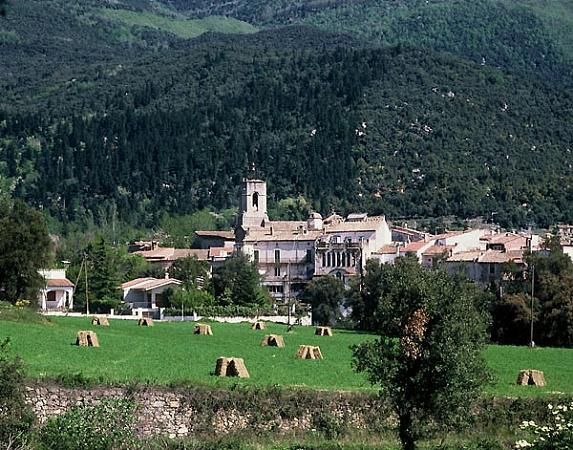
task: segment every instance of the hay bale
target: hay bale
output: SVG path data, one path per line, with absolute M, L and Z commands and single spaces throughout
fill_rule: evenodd
M 256 330 L 264 330 L 266 329 L 266 325 L 265 322 L 260 321 L 256 321 L 251 325 L 251 329 Z
M 295 356 L 298 359 L 323 359 L 323 357 L 319 346 L 300 345 L 298 350 Z
M 266 335 L 262 341 L 260 346 L 272 346 L 282 348 L 285 346 L 283 337 L 279 335 Z
M 530 385 L 534 385 L 540 387 L 542 387 L 546 385 L 545 380 L 544 373 L 543 371 L 535 370 L 531 369 L 533 370 L 530 370 L 530 376 L 529 381 Z
M 93 326 L 94 325 L 105 326 L 109 326 L 109 322 L 107 318 L 103 316 L 97 316 L 93 317 L 91 322 Z
M 529 370 L 520 370 L 520 371 L 517 378 L 516 384 L 519 385 L 528 385 L 529 379 Z
M 531 385 L 541 387 L 545 386 L 545 381 L 544 374 L 542 371 L 531 369 L 526 369 L 520 371 L 517 378 L 516 384 L 524 386 L 525 385 Z
M 138 325 L 141 326 L 145 326 L 149 327 L 153 326 L 153 321 L 151 318 L 147 317 L 143 317 L 138 320 Z
M 210 325 L 204 324 L 195 324 L 194 334 L 204 335 L 208 335 L 212 336 L 213 335 L 212 330 Z
M 96 333 L 92 331 L 78 331 L 76 341 L 76 345 L 78 346 L 95 347 L 99 347 L 99 342 Z
M 315 331 L 315 335 L 322 336 L 333 336 L 331 327 L 323 326 L 317 326 Z
M 215 373 L 218 376 L 249 378 L 250 376 L 244 362 L 243 358 L 231 357 L 220 357 L 217 359 Z

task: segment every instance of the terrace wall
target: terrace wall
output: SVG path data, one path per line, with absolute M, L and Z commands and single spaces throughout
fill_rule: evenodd
M 142 436 L 157 435 L 167 435 L 171 437 L 180 437 L 213 434 L 259 431 L 290 432 L 318 430 L 325 424 L 341 428 L 346 427 L 354 429 L 387 429 L 389 414 L 375 395 L 282 390 L 269 388 L 260 390 L 244 389 L 170 388 L 149 387 L 139 388 L 98 386 L 87 388 L 71 388 L 54 385 L 38 385 L 26 386 L 27 403 L 31 405 L 41 425 L 51 417 L 61 414 L 73 406 L 82 404 L 95 405 L 105 398 L 119 399 L 130 398 L 135 402 L 135 426 L 137 434 Z
M 236 433 L 256 433 L 265 431 L 277 433 L 324 432 L 336 435 L 363 430 L 369 433 L 387 433 L 395 430 L 396 422 L 386 404 L 374 393 L 351 393 L 265 388 L 260 389 L 237 387 L 230 389 L 203 388 L 115 387 L 99 386 L 84 388 L 73 388 L 56 385 L 35 384 L 26 386 L 27 403 L 32 406 L 41 425 L 51 417 L 61 414 L 73 406 L 79 404 L 96 405 L 103 399 L 131 399 L 135 405 L 135 431 L 140 436 L 163 435 L 173 438 L 191 436 L 197 437 Z M 546 403 L 567 404 L 573 401 L 570 396 L 527 398 L 483 398 L 472 409 L 472 430 L 482 432 L 495 431 L 513 433 L 523 420 L 533 420 L 539 423 L 546 422 L 549 414 Z

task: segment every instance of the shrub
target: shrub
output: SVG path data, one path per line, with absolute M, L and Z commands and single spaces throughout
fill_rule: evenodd
M 137 448 L 132 430 L 133 418 L 133 403 L 127 400 L 111 400 L 107 399 L 96 405 L 85 405 L 75 406 L 60 416 L 50 419 L 42 429 L 40 435 L 40 441 L 45 450 L 123 450 Z
M 565 450 L 573 448 L 573 402 L 566 404 L 562 404 L 554 406 L 551 404 L 547 405 L 550 412 L 549 419 L 549 423 L 545 425 L 539 425 L 533 421 L 523 421 L 520 428 L 529 434 L 528 439 L 521 439 L 516 442 L 514 448 L 518 449 L 545 450 Z
M 6 339 L 0 342 L 0 448 L 4 448 L 3 445 L 7 448 L 18 448 L 23 445 L 27 440 L 31 431 L 34 420 L 34 415 L 30 408 L 25 404 L 23 389 L 24 372 L 21 360 L 10 355 L 8 351 L 9 339 Z

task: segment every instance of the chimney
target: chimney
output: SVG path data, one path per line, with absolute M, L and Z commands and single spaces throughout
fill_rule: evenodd
M 170 278 L 169 273 L 168 271 L 165 271 L 165 279 L 169 279 Z

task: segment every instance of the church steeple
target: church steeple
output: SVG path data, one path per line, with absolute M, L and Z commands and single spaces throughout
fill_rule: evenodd
M 267 203 L 266 182 L 262 180 L 245 178 L 243 182 L 240 204 L 239 219 L 239 225 L 245 228 L 264 226 L 264 222 L 268 222 L 267 207 Z

